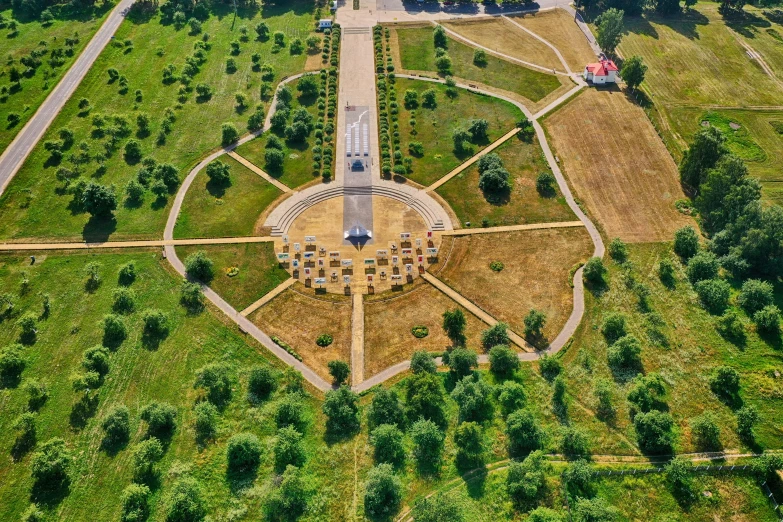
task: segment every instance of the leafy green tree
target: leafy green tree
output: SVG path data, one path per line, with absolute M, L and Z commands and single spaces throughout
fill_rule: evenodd
M 465 129 L 460 127 L 461 128 L 455 128 L 452 132 L 452 139 L 454 147 L 454 151 L 458 154 L 462 154 L 470 151 L 471 149 L 470 145 L 472 138 L 471 134 Z
M 248 379 L 248 400 L 254 404 L 267 399 L 277 388 L 278 384 L 277 380 L 271 368 L 267 366 L 254 366 L 250 371 Z
M 695 499 L 696 493 L 691 474 L 692 474 L 690 461 L 678 456 L 671 460 L 666 466 L 666 479 L 674 497 L 681 502 L 690 502 Z
M 553 174 L 547 171 L 543 171 L 537 176 L 536 183 L 536 188 L 538 193 L 542 197 L 550 198 L 556 196 L 556 180 Z
M 509 445 L 509 453 L 512 458 L 523 456 L 533 451 L 543 447 L 543 443 L 544 433 L 530 411 L 523 408 L 509 414 L 506 420 L 506 434 Z
M 510 345 L 510 340 L 508 334 L 508 325 L 503 322 L 497 322 L 496 324 L 487 329 L 482 332 L 481 337 L 482 345 L 486 351 L 495 346 L 502 345 Z
M 37 431 L 35 421 L 36 414 L 31 412 L 25 412 L 16 418 L 13 424 L 13 428 L 17 435 L 11 453 L 16 461 L 36 445 L 37 438 Z
M 365 487 L 364 504 L 365 512 L 369 518 L 375 520 L 388 519 L 398 512 L 402 499 L 402 486 L 399 478 L 394 474 L 394 470 L 390 464 L 379 464 L 372 468 L 368 473 Z
M 691 431 L 695 446 L 703 451 L 718 451 L 723 447 L 720 438 L 720 428 L 718 425 L 716 416 L 710 411 L 705 411 L 704 413 L 690 420 Z
M 87 183 L 82 193 L 81 203 L 85 211 L 95 218 L 106 218 L 112 215 L 112 213 L 117 207 L 117 198 L 113 187 L 108 187 L 91 181 Z
M 231 380 L 231 369 L 226 363 L 219 362 L 215 363 L 211 363 L 197 370 L 194 385 L 194 389 L 203 389 L 208 400 L 218 407 L 222 407 L 230 401 L 232 395 Z
M 610 257 L 615 261 L 619 263 L 622 263 L 626 261 L 628 256 L 628 252 L 626 244 L 619 238 L 613 238 L 608 247 L 608 252 Z
M 109 359 L 109 352 L 107 348 L 101 345 L 97 345 L 85 350 L 82 357 L 82 365 L 85 370 L 89 372 L 94 372 L 98 374 L 102 377 L 109 373 L 110 366 Z
M 704 280 L 713 279 L 718 276 L 719 262 L 716 256 L 712 252 L 704 251 L 700 251 L 690 258 L 687 265 L 686 272 L 691 283 L 695 284 L 700 281 Z
M 130 439 L 130 413 L 128 409 L 125 405 L 119 404 L 113 406 L 106 415 L 103 420 L 101 425 L 104 432 L 103 445 L 110 447 L 118 447 L 127 443 Z
M 282 168 L 284 159 L 284 155 L 282 151 L 277 149 L 271 148 L 273 149 L 267 148 L 264 154 L 265 164 L 269 170 L 273 171 L 277 171 Z
M 544 352 L 539 360 L 539 367 L 541 374 L 547 381 L 552 382 L 557 376 L 561 374 L 563 367 L 561 362 L 558 358 L 550 356 Z
M 279 488 L 271 495 L 265 507 L 266 514 L 269 520 L 274 522 L 296 520 L 304 513 L 308 505 L 309 499 L 312 495 L 312 489 L 310 485 L 299 468 L 289 465 L 283 473 Z
M 658 268 L 659 279 L 665 286 L 671 288 L 675 286 L 676 280 L 675 270 L 674 265 L 669 257 L 663 257 L 659 263 Z
M 113 300 L 112 309 L 115 313 L 124 314 L 131 314 L 135 309 L 135 303 L 136 297 L 135 293 L 132 289 L 125 287 L 119 287 L 113 290 L 112 295 Z
M 607 271 L 600 257 L 591 257 L 583 267 L 583 274 L 586 282 L 595 286 L 605 284 L 604 277 Z
M 137 163 L 141 160 L 142 156 L 142 152 L 140 143 L 136 139 L 131 139 L 126 142 L 124 149 L 124 158 L 127 163 L 132 165 Z
M 396 391 L 380 386 L 374 394 L 370 405 L 367 412 L 367 417 L 368 423 L 371 428 L 385 424 L 397 426 L 399 428 L 403 427 L 404 423 L 404 417 L 403 408 Z
M 735 368 L 725 366 L 718 366 L 710 378 L 710 387 L 715 394 L 723 400 L 730 403 L 736 401 L 739 396 L 740 388 L 740 374 Z
M 712 126 L 703 127 L 695 134 L 692 144 L 685 152 L 679 168 L 682 182 L 696 190 L 706 178 L 708 171 L 714 167 L 718 161 L 727 151 L 724 137 L 720 130 Z M 681 257 L 686 258 L 690 257 L 677 251 L 677 242 L 675 237 L 675 250 Z
M 278 430 L 274 446 L 274 451 L 275 469 L 281 473 L 290 465 L 301 467 L 305 462 L 306 458 L 306 454 L 303 442 L 303 435 L 292 426 L 288 426 Z
M 564 517 L 555 510 L 545 507 L 537 507 L 537 508 L 529 512 L 526 521 L 529 522 L 563 522 L 565 521 Z
M 165 439 L 171 436 L 176 429 L 176 423 L 177 411 L 175 407 L 167 403 L 160 402 L 151 402 L 144 407 L 140 413 L 140 418 L 147 423 L 147 435 Z
M 157 476 L 157 470 L 155 465 L 163 456 L 164 450 L 160 440 L 154 437 L 151 437 L 142 441 L 135 445 L 132 455 L 134 480 L 139 483 L 148 482 Z
M 525 317 L 524 320 L 524 335 L 528 341 L 534 344 L 539 342 L 544 338 L 543 331 L 546 324 L 546 316 L 544 312 L 532 308 Z
M 127 326 L 120 316 L 113 314 L 106 314 L 102 321 L 103 331 L 104 329 L 103 341 L 104 345 L 112 347 L 119 346 L 128 336 Z
M 140 484 L 129 484 L 123 491 L 120 499 L 122 508 L 121 515 L 121 522 L 140 522 L 148 519 L 149 511 L 148 498 L 150 494 L 150 490 L 146 485 Z
M 437 106 L 437 92 L 434 88 L 430 88 L 422 91 L 422 106 L 429 109 L 435 109 Z
M 446 426 L 446 422 L 445 413 L 443 409 L 444 397 L 442 382 L 437 375 L 426 373 L 411 375 L 406 384 L 406 415 L 409 421 L 413 422 L 421 418 L 433 421 L 440 426 Z
M 657 373 L 649 373 L 649 374 L 638 376 L 634 379 L 631 389 L 628 394 L 628 400 L 634 406 L 636 410 L 643 412 L 648 412 L 655 409 L 659 410 L 665 408 L 665 404 L 663 401 L 666 391 L 663 378 Z M 635 415 L 634 410 L 631 415 Z
M 699 281 L 695 285 L 695 290 L 706 310 L 713 314 L 722 314 L 728 306 L 730 297 L 731 288 L 729 283 L 720 279 L 708 279 Z
M 489 352 L 490 368 L 491 372 L 498 377 L 510 377 L 520 366 L 519 358 L 516 352 L 507 346 L 502 345 L 492 347 Z
M 494 412 L 491 397 L 493 392 L 492 387 L 484 381 L 474 377 L 473 375 L 468 375 L 458 381 L 451 395 L 459 407 L 459 413 L 460 421 L 481 421 L 492 418 Z
M 625 60 L 620 71 L 620 75 L 628 87 L 633 91 L 644 81 L 645 75 L 648 68 L 643 62 L 642 57 L 635 55 Z M 680 0 L 676 0 L 678 4 Z
M 18 384 L 22 372 L 26 364 L 22 352 L 23 348 L 18 343 L 4 347 L 0 352 L 0 389 L 10 387 L 14 387 Z
M 613 371 L 626 373 L 630 372 L 634 373 L 642 371 L 641 348 L 641 344 L 635 336 L 631 335 L 623 336 L 608 348 L 608 362 Z
M 524 504 L 535 500 L 542 495 L 545 487 L 546 479 L 546 472 L 550 467 L 546 461 L 542 451 L 538 450 L 532 452 L 521 462 L 512 462 L 509 467 L 506 482 L 506 490 L 510 498 L 518 505 Z
M 674 445 L 675 437 L 673 431 L 674 421 L 669 413 L 663 412 L 656 410 L 652 410 L 646 413 L 639 413 L 634 418 L 634 425 L 637 435 L 637 440 L 642 451 L 648 454 L 670 454 Z
M 322 408 L 323 413 L 327 416 L 326 427 L 327 433 L 332 436 L 343 437 L 348 437 L 353 435 L 359 431 L 360 425 L 358 402 L 358 395 L 344 385 L 336 390 L 327 391 Z
M 168 333 L 169 329 L 167 316 L 162 311 L 155 309 L 147 309 L 142 313 L 143 331 L 145 336 L 158 339 L 165 337 Z
M 781 317 L 781 313 L 777 306 L 773 305 L 768 305 L 754 314 L 753 318 L 759 332 L 775 336 L 780 336 L 781 326 L 780 327 Z
M 486 198 L 491 201 L 495 199 L 498 195 L 507 193 L 511 187 L 509 180 L 510 175 L 505 168 L 494 168 L 483 172 L 479 175 L 479 188 L 484 193 Z
M 412 354 L 410 368 L 413 374 L 424 373 L 434 373 L 438 370 L 436 364 L 432 356 L 427 351 L 417 351 Z
M 233 123 L 223 123 L 221 127 L 221 142 L 224 147 L 238 141 L 239 133 L 236 127 Z
M 473 351 L 466 348 L 456 348 L 450 352 L 447 363 L 452 374 L 458 379 L 471 374 L 474 368 L 478 366 L 477 354 Z
M 473 64 L 477 66 L 482 67 L 487 65 L 487 59 L 486 52 L 482 49 L 475 49 L 473 57 Z
M 215 438 L 217 431 L 218 413 L 217 409 L 211 402 L 203 401 L 196 404 L 194 409 L 196 438 L 201 442 Z
M 201 487 L 197 481 L 191 477 L 184 477 L 177 480 L 173 485 L 170 490 L 166 500 L 165 517 L 165 522 L 200 522 L 206 518 L 206 502 L 203 497 Z
M 229 184 L 230 180 L 229 174 L 230 170 L 228 165 L 218 160 L 214 160 L 208 164 L 206 168 L 206 173 L 212 183 L 221 186 Z
M 401 464 L 404 460 L 405 456 L 405 449 L 403 439 L 403 433 L 397 426 L 389 424 L 381 424 L 371 431 L 370 441 L 374 448 L 374 456 L 376 463 L 388 463 L 396 466 Z
M 407 89 L 404 94 L 404 103 L 405 107 L 409 110 L 414 109 L 418 107 L 419 100 L 418 93 L 415 89 Z
M 566 427 L 561 430 L 560 451 L 565 455 L 570 458 L 577 456 L 584 456 L 590 454 L 590 445 L 588 437 L 584 431 L 572 426 L 573 427 Z
M 17 321 L 16 324 L 20 331 L 19 339 L 24 344 L 29 345 L 35 343 L 37 334 L 37 316 L 31 312 L 23 314 Z
M 339 360 L 334 360 L 328 362 L 328 368 L 329 372 L 333 379 L 333 384 L 337 386 L 342 386 L 346 381 L 350 373 L 350 368 L 346 362 Z
M 600 497 L 596 497 L 591 499 L 581 497 L 576 499 L 571 512 L 574 522 L 614 522 L 620 518 L 620 514 L 616 507 L 610 505 L 606 500 Z
M 49 390 L 45 384 L 35 379 L 27 379 L 22 387 L 27 397 L 27 407 L 30 411 L 34 412 L 40 409 L 45 404 L 49 397 Z
M 439 492 L 432 496 L 423 498 L 416 501 L 412 510 L 412 517 L 414 522 L 466 522 L 466 518 L 460 505 L 454 501 L 453 497 L 447 495 L 442 492 Z
M 614 344 L 619 339 L 627 335 L 627 319 L 624 314 L 617 312 L 611 312 L 604 317 L 601 328 L 601 332 L 609 345 Z
M 440 25 L 436 25 L 433 31 L 433 35 L 434 47 L 439 48 L 446 49 L 448 46 L 448 40 L 445 29 Z
M 439 466 L 444 444 L 445 436 L 436 423 L 429 420 L 420 419 L 411 425 L 410 433 L 414 446 L 413 454 L 417 462 L 420 469 L 431 470 L 435 470 Z
M 598 16 L 595 20 L 597 27 L 597 32 L 596 39 L 602 50 L 608 54 L 613 55 L 621 40 L 624 29 L 623 21 L 624 11 L 614 8 L 609 8 Z
M 506 416 L 524 407 L 526 403 L 526 395 L 524 386 L 516 382 L 509 380 L 507 380 L 497 388 L 498 392 L 498 403 L 500 404 L 503 415 Z
M 709 170 L 705 178 L 701 182 L 698 195 L 695 200 L 695 207 L 699 213 L 702 227 L 708 234 L 714 234 L 719 232 L 742 217 L 746 213 L 747 206 L 761 198 L 761 185 L 758 180 L 749 176 L 747 167 L 742 159 L 733 154 L 726 154 L 718 160 L 714 168 Z
M 750 315 L 774 303 L 774 292 L 772 284 L 766 281 L 755 279 L 749 279 L 744 282 L 737 298 L 737 304 Z
M 590 496 L 591 488 L 591 484 L 593 477 L 593 471 L 592 467 L 587 460 L 581 458 L 571 462 L 563 473 L 563 480 L 569 490 L 579 496 Z
M 477 467 L 483 464 L 484 456 L 484 451 L 483 436 L 481 426 L 475 422 L 463 422 L 457 426 L 454 435 L 454 442 L 457 447 L 456 462 L 458 468 L 464 469 Z
M 228 441 L 226 457 L 229 471 L 234 473 L 251 472 L 255 471 L 261 463 L 261 446 L 259 440 L 254 434 L 248 433 L 241 433 L 232 436 Z
M 613 394 L 613 386 L 612 382 L 606 379 L 599 379 L 595 382 L 593 394 L 597 403 L 596 412 L 599 417 L 604 420 L 610 420 L 614 418 L 616 414 L 616 409 L 614 405 Z
M 55 491 L 60 490 L 70 482 L 71 463 L 72 459 L 64 440 L 60 438 L 52 438 L 43 444 L 38 451 L 33 454 L 31 462 L 31 472 L 35 490 L 44 491 Z
M 187 256 L 185 260 L 185 266 L 188 277 L 207 283 L 213 279 L 214 275 L 214 264 L 211 259 L 207 256 L 205 251 L 197 251 Z
M 262 41 L 268 40 L 270 31 L 268 25 L 264 22 L 259 22 L 254 29 L 257 34 L 257 38 Z
M 736 412 L 737 424 L 737 432 L 741 439 L 745 441 L 753 441 L 754 437 L 753 429 L 760 419 L 760 416 L 757 409 L 751 405 L 740 407 Z
M 472 142 L 476 143 L 484 141 L 488 139 L 488 135 L 489 123 L 486 119 L 479 118 L 470 120 L 468 127 L 468 132 L 470 133 Z

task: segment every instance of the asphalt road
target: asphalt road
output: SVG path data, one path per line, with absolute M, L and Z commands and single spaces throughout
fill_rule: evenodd
M 34 147 L 41 138 L 59 112 L 78 86 L 100 53 L 116 31 L 134 0 L 121 0 L 116 6 L 73 64 L 37 111 L 2 154 L 0 158 L 0 195 L 4 192 L 9 183 L 18 171 Z

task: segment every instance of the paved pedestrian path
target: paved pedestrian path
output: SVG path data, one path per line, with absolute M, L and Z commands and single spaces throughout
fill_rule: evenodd
M 363 302 L 364 294 L 356 292 L 352 296 L 352 315 L 351 324 L 352 330 L 351 353 L 351 367 L 352 385 L 356 386 L 360 384 L 364 381 L 364 306 Z
M 537 223 L 502 226 L 483 228 L 475 228 L 457 229 L 449 231 L 445 231 L 441 233 L 444 236 L 459 236 L 477 234 L 496 233 L 531 230 L 559 228 L 566 228 L 583 227 L 584 223 L 580 221 L 566 221 L 560 222 Z
M 240 312 L 243 317 L 246 317 L 273 299 L 287 289 L 295 284 L 296 279 L 290 277 L 282 283 L 263 296 L 258 300 Z
M 29 251 L 52 250 L 74 250 L 97 249 L 128 248 L 160 247 L 167 246 L 204 245 L 237 244 L 272 242 L 274 238 L 267 236 L 245 236 L 243 237 L 209 238 L 155 240 L 123 241 L 91 242 L 45 243 L 8 243 L 0 244 L 0 251 Z
M 286 193 L 291 192 L 291 189 L 276 179 L 236 152 L 234 150 L 227 152 L 228 155 L 247 168 L 260 176 L 283 192 Z
M 489 326 L 493 326 L 499 322 L 496 319 L 442 281 L 428 272 L 424 272 L 422 276 L 425 280 L 443 293 L 462 306 Z M 536 350 L 521 337 L 512 331 L 508 330 L 509 339 L 520 348 L 529 352 Z
M 468 160 L 461 164 L 450 172 L 425 189 L 429 192 L 432 192 L 449 181 L 454 177 L 478 161 L 483 156 L 491 152 L 511 138 L 516 135 L 519 129 L 515 128 L 506 133 L 502 137 L 490 144 Z M 398 75 L 399 77 L 416 78 L 415 76 L 407 75 Z

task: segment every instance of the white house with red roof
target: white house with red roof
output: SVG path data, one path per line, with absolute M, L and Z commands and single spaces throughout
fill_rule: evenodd
M 583 77 L 586 80 L 599 85 L 610 83 L 616 83 L 618 68 L 613 61 L 606 59 L 601 59 L 599 62 L 587 64 L 584 70 Z

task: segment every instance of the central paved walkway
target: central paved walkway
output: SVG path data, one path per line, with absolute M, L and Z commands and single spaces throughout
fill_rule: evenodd
M 364 315 L 363 294 L 355 292 L 352 296 L 352 318 L 351 322 L 352 328 L 351 357 L 351 363 L 352 385 L 356 386 L 360 384 L 364 381 Z

